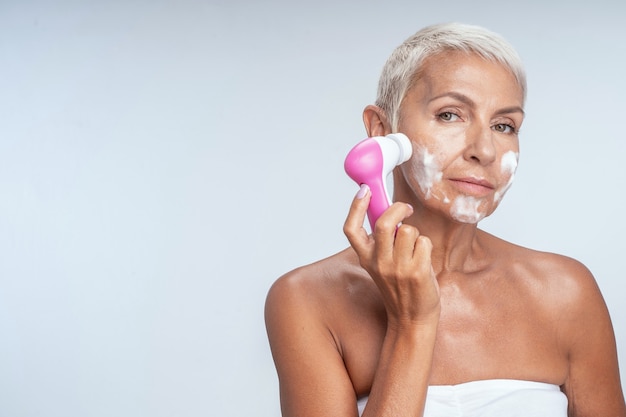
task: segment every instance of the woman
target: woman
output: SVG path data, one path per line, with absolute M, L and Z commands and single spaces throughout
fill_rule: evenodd
M 279 378 L 283 416 L 292 416 L 456 416 L 626 416 L 613 331 L 605 303 L 590 272 L 577 261 L 561 256 L 529 250 L 499 239 L 477 228 L 477 223 L 494 211 L 513 180 L 518 155 L 518 132 L 524 119 L 525 77 L 519 58 L 511 46 L 498 36 L 479 27 L 453 24 L 424 28 L 395 50 L 382 72 L 376 105 L 366 106 L 363 117 L 368 137 L 402 132 L 410 138 L 414 150 L 412 158 L 394 171 L 394 203 L 377 221 L 372 236 L 363 227 L 370 194 L 366 186 L 361 187 L 351 207 L 343 229 L 352 247 L 321 261 L 295 270 L 280 278 L 269 291 L 266 307 L 266 326 Z

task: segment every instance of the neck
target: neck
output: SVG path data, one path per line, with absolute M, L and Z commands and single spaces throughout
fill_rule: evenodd
M 482 250 L 480 243 L 480 232 L 475 224 L 460 223 L 429 211 L 422 207 L 417 207 L 412 217 L 407 219 L 403 222 L 418 227 L 420 234 L 427 236 L 433 244 L 432 259 L 432 265 L 436 274 L 443 272 L 471 272 L 481 268 Z

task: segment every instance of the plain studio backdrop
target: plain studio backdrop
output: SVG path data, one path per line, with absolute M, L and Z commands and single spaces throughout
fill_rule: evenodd
M 424 25 L 455 20 L 482 25 L 503 35 L 518 49 L 527 67 L 529 86 L 527 117 L 521 133 L 521 159 L 516 181 L 496 214 L 480 223 L 485 230 L 519 244 L 578 258 L 592 270 L 604 294 L 614 322 L 623 373 L 626 368 L 625 199 L 626 3 L 622 1 L 354 1 L 120 1 L 4 1 L 0 1 L 0 417 L 173 416 L 279 416 L 278 384 L 265 333 L 263 309 L 267 289 L 277 277 L 295 267 L 327 256 L 348 245 L 341 229 L 350 202 L 357 189 L 343 172 L 343 156 L 365 134 L 361 121 L 362 107 L 373 102 L 380 69 L 393 48 Z

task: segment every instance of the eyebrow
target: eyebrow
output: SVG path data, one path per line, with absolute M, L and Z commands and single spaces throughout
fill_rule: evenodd
M 452 92 L 447 92 L 432 98 L 429 101 L 429 103 L 441 98 L 446 97 L 450 97 L 455 99 L 471 107 L 475 107 L 476 103 L 472 99 L 465 95 L 457 92 L 451 91 Z M 501 114 L 520 113 L 525 116 L 524 110 L 519 106 L 509 106 L 498 110 L 495 114 Z

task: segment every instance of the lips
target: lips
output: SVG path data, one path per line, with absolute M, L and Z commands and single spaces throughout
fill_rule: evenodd
M 464 194 L 473 196 L 478 197 L 483 197 L 493 192 L 495 188 L 493 184 L 488 181 L 484 179 L 475 178 L 471 177 L 467 177 L 463 178 L 453 178 L 449 181 L 460 191 Z

